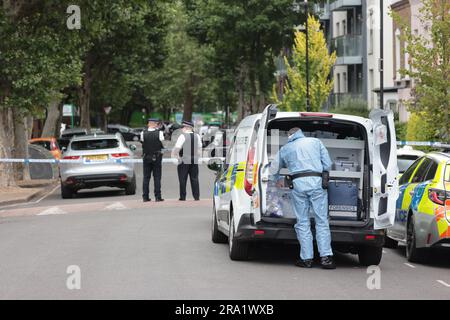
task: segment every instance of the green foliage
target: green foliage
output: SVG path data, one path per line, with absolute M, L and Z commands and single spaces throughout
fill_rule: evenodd
M 190 0 L 185 2 L 189 18 L 188 32 L 197 38 L 200 42 L 210 44 L 214 49 L 214 67 L 213 72 L 223 91 L 218 97 L 221 105 L 229 104 L 230 97 L 236 97 L 235 91 L 240 93 L 240 113 L 246 113 L 241 109 L 246 105 L 249 112 L 257 112 L 260 105 L 265 105 L 266 97 L 270 95 L 274 70 L 273 57 L 279 54 L 281 49 L 291 46 L 293 39 L 293 26 L 305 16 L 292 10 L 292 0 L 266 0 L 252 1 L 230 0 Z
M 339 106 L 329 110 L 332 113 L 334 113 L 352 115 L 368 118 L 369 116 L 370 111 L 368 107 L 367 101 L 366 101 L 362 99 L 353 99 L 350 97 L 346 97 L 340 102 Z
M 336 57 L 336 53 L 329 54 L 324 34 L 320 26 L 320 22 L 311 15 L 308 19 L 309 39 L 309 60 L 310 82 L 310 101 L 311 111 L 316 111 L 320 110 L 323 104 L 327 99 L 332 89 L 333 81 L 328 78 L 332 67 L 335 63 Z M 287 82 L 284 87 L 283 101 L 279 101 L 276 95 L 272 97 L 280 104 L 280 108 L 290 111 L 296 110 L 301 111 L 306 111 L 307 86 L 306 75 L 306 33 L 298 31 L 295 34 L 295 40 L 291 61 L 285 58 L 285 63 L 287 67 Z
M 437 126 L 436 122 L 432 120 L 423 112 L 419 113 L 412 113 L 407 123 L 406 136 L 406 141 L 436 141 L 438 135 Z M 431 150 L 430 148 L 426 147 L 417 147 L 417 149 L 427 152 Z
M 426 122 L 431 123 L 437 115 L 442 119 L 441 128 L 438 129 L 438 138 L 445 141 L 450 141 L 450 121 L 449 117 L 450 107 L 450 55 L 448 51 L 450 46 L 450 2 L 447 0 L 424 0 L 419 18 L 422 26 L 425 32 L 415 32 L 407 22 L 402 20 L 399 15 L 394 15 L 394 19 L 401 25 L 403 30 L 402 37 L 406 44 L 406 51 L 409 55 L 410 59 L 410 68 L 401 70 L 401 75 L 407 75 L 415 80 L 412 100 L 408 104 L 410 111 L 421 115 Z
M 395 121 L 396 137 L 398 141 L 402 141 L 407 140 L 407 123 L 402 122 L 398 121 Z
M 52 1 L 22 2 L 13 8 L 8 5 L 9 1 L 3 1 L 0 11 L 0 108 L 20 108 L 26 113 L 39 113 L 65 86 L 80 84 L 81 63 L 79 56 L 80 52 L 79 47 L 80 41 L 75 34 L 67 31 L 65 13 L 67 6 L 63 1 Z

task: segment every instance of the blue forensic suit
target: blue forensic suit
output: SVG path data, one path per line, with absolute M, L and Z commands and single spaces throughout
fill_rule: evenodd
M 301 246 L 300 257 L 302 260 L 313 259 L 314 254 L 313 243 L 313 237 L 310 224 L 310 207 L 314 211 L 316 238 L 319 252 L 321 257 L 329 256 L 333 255 L 331 247 L 331 237 L 328 218 L 328 196 L 327 191 L 322 188 L 322 177 L 302 177 L 294 180 L 294 188 L 292 192 L 293 205 L 297 220 L 295 227 L 296 233 Z M 321 141 L 316 138 L 305 137 L 302 131 L 300 130 L 289 137 L 288 143 L 281 148 L 270 167 L 271 180 L 278 181 L 281 168 L 287 168 L 290 175 L 305 172 L 317 172 L 330 171 L 332 162 L 327 150 Z

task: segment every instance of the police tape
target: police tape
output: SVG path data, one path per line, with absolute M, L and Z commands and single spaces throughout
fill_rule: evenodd
M 23 163 L 27 164 L 36 163 L 64 164 L 94 164 L 113 163 L 117 164 L 130 163 L 143 163 L 143 159 L 135 159 L 131 158 L 121 159 L 92 160 L 86 159 L 34 159 L 4 158 L 0 159 L 0 163 Z M 213 158 L 199 158 L 196 164 L 201 164 L 208 163 L 212 160 L 220 160 L 224 162 L 225 158 L 215 157 Z M 163 158 L 161 163 L 179 164 L 179 160 L 175 158 Z
M 450 144 L 441 143 L 441 142 L 421 141 L 397 141 L 397 145 L 402 146 L 427 146 L 437 148 L 450 148 Z

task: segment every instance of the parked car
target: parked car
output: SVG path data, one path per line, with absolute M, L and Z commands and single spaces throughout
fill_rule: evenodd
M 107 133 L 113 134 L 118 133 L 122 134 L 123 138 L 124 136 L 125 141 L 139 141 L 140 139 L 140 134 L 136 133 L 132 128 L 122 125 L 116 124 L 111 124 L 107 126 Z
M 130 195 L 135 194 L 136 186 L 136 177 L 134 169 L 134 163 L 130 163 L 126 162 L 122 163 L 113 162 L 110 160 L 123 159 L 131 159 L 135 157 L 133 151 L 137 148 L 133 145 L 128 147 L 122 135 L 118 134 L 76 136 L 71 140 L 67 150 L 64 154 L 63 160 L 80 160 L 80 162 L 74 163 L 62 163 L 60 167 L 61 179 L 61 194 L 64 199 L 72 197 L 74 193 L 81 189 L 90 189 L 103 186 L 116 187 L 125 189 L 125 194 Z
M 425 153 L 421 151 L 413 149 L 411 146 L 405 146 L 397 150 L 397 162 L 400 174 L 403 174 L 415 160 L 425 155 Z
M 62 152 L 59 146 L 57 139 L 54 137 L 49 137 L 47 138 L 36 138 L 29 140 L 29 144 L 38 145 L 43 147 L 49 151 L 50 151 L 54 158 L 58 160 L 61 159 Z
M 394 121 L 393 114 L 379 109 L 371 112 L 371 119 L 347 115 L 323 113 L 291 112 L 279 112 L 274 104 L 266 108 L 263 113 L 249 116 L 242 120 L 234 134 L 226 162 L 216 159 L 211 159 L 207 167 L 217 172 L 214 188 L 212 219 L 212 242 L 229 242 L 229 255 L 232 260 L 247 260 L 250 243 L 256 241 L 277 241 L 298 243 L 294 226 L 296 219 L 290 200 L 291 189 L 279 187 L 269 179 L 269 168 L 280 147 L 286 143 L 288 138 L 287 132 L 294 127 L 300 127 L 305 135 L 319 138 L 328 150 L 334 165 L 330 173 L 329 196 L 333 196 L 332 184 L 348 186 L 341 189 L 343 205 L 330 203 L 330 224 L 333 248 L 340 252 L 358 254 L 361 265 L 378 265 L 381 261 L 386 227 L 392 226 L 395 216 L 395 206 L 398 195 L 398 175 Z M 281 175 L 286 175 L 287 171 L 281 171 Z
M 207 124 L 206 131 L 204 126 L 203 125 L 200 129 L 203 146 L 204 147 L 208 146 L 213 140 L 216 133 L 217 132 L 219 131 L 221 127 L 221 123 L 216 122 L 212 122 Z
M 71 138 L 75 136 L 83 136 L 88 134 L 89 132 L 87 129 L 83 128 L 70 128 L 72 129 L 67 129 L 62 132 L 59 139 L 58 140 L 59 145 L 62 151 L 64 152 L 70 142 Z
M 396 212 L 394 225 L 387 230 L 386 247 L 395 248 L 400 243 L 406 244 L 406 254 L 408 261 L 417 262 L 423 261 L 428 248 L 450 246 L 450 154 L 446 153 L 432 152 L 416 160 L 405 172 L 400 179 L 399 197 L 396 204 Z

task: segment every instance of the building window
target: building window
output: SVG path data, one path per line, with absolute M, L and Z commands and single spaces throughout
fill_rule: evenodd
M 336 24 L 336 35 L 337 37 L 340 36 L 340 24 L 338 21 Z
M 342 92 L 345 93 L 349 92 L 348 91 L 347 80 L 348 82 L 347 78 L 347 74 L 345 71 L 343 74 L 343 88 Z
M 347 33 L 346 21 L 345 20 L 342 22 L 343 28 L 343 35 L 346 35 Z

